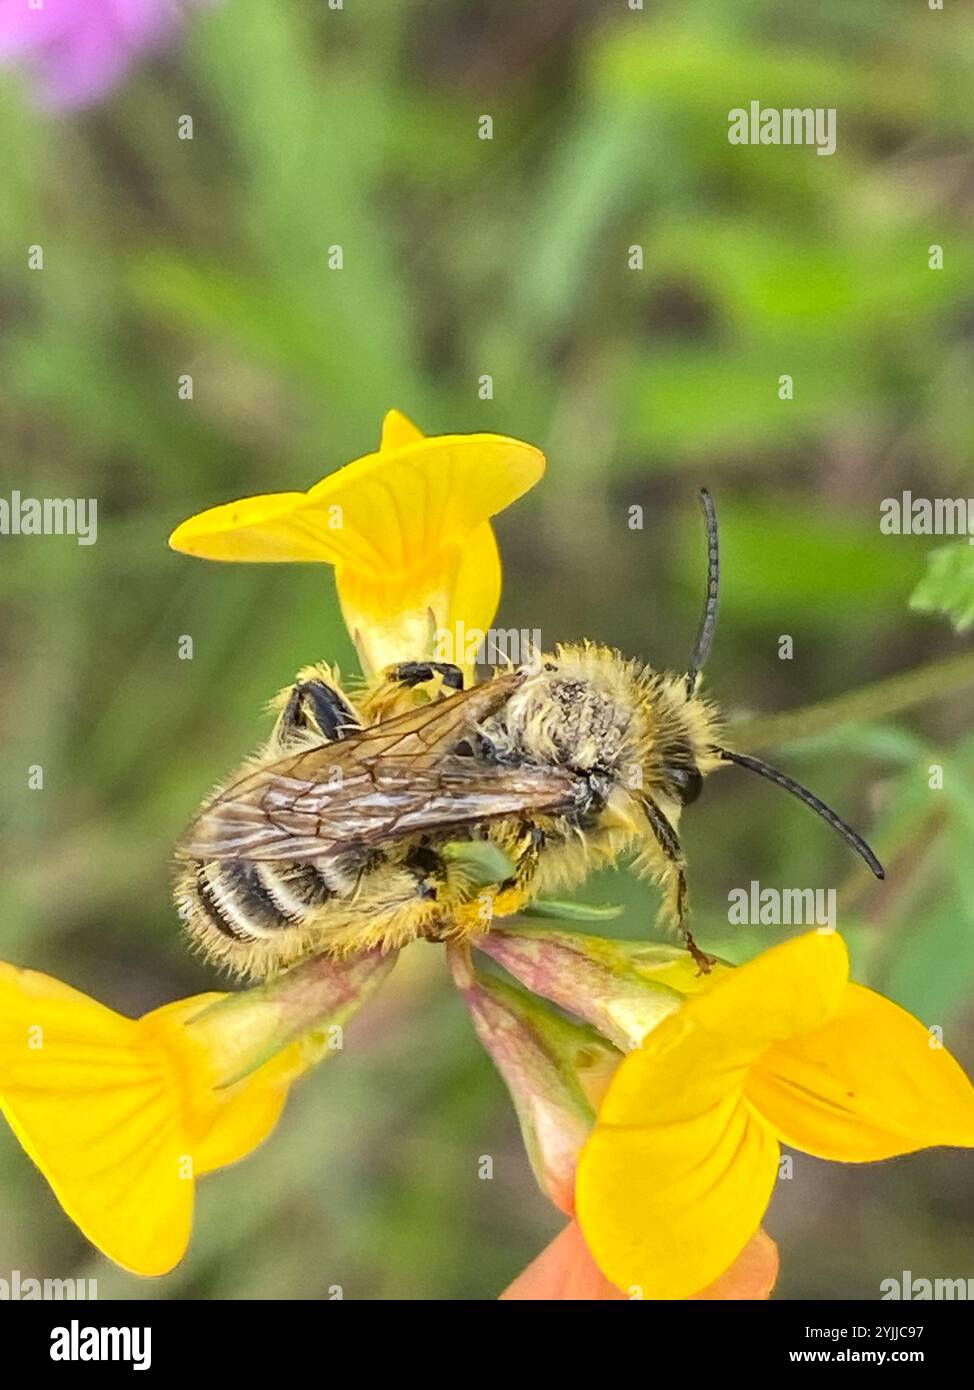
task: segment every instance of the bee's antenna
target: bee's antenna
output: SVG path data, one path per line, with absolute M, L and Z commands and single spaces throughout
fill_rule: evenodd
M 881 880 L 885 878 L 885 871 L 876 856 L 865 841 L 829 807 L 817 797 L 787 775 L 756 758 L 721 748 L 713 749 L 722 760 L 728 761 L 755 772 L 790 792 L 816 812 L 840 834 L 861 857 L 876 877 Z
M 704 488 L 699 491 L 699 498 L 704 514 L 707 533 L 708 559 L 708 578 L 704 611 L 686 677 L 686 689 L 688 700 L 694 694 L 699 674 L 707 659 L 715 628 L 718 608 L 719 566 L 718 532 L 715 506 L 708 490 Z

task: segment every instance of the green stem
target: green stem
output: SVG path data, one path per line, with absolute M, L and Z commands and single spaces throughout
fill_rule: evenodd
M 896 714 L 932 698 L 941 698 L 974 683 L 974 652 L 969 650 L 868 685 L 858 690 L 803 708 L 774 715 L 753 716 L 728 727 L 728 745 L 736 751 L 746 752 L 752 749 L 771 748 L 805 739 L 857 720 L 873 720 Z

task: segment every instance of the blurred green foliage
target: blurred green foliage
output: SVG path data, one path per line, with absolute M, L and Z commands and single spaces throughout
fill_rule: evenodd
M 537 442 L 550 456 L 549 478 L 498 525 L 506 566 L 504 625 L 541 627 L 547 641 L 592 635 L 663 666 L 686 660 L 704 577 L 694 491 L 705 480 L 717 498 L 724 535 L 724 603 L 709 682 L 731 714 L 808 703 L 951 650 L 949 623 L 908 610 L 930 543 L 879 534 L 879 500 L 906 487 L 929 497 L 971 493 L 971 137 L 969 7 L 768 0 L 648 0 L 645 12 L 584 0 L 539 7 L 498 0 L 382 0 L 337 11 L 295 0 L 228 0 L 189 24 L 184 45 L 144 70 L 101 107 L 65 120 L 38 114 L 16 76 L 0 80 L 0 309 L 3 326 L 0 438 L 8 491 L 99 499 L 98 545 L 46 538 L 1 541 L 3 957 L 49 971 L 128 1013 L 214 985 L 212 972 L 186 953 L 169 900 L 169 847 L 201 796 L 267 729 L 261 706 L 302 664 L 322 656 L 353 664 L 326 570 L 206 565 L 166 551 L 170 527 L 199 508 L 253 492 L 299 488 L 374 445 L 382 413 L 395 404 L 429 432 L 495 429 Z M 192 1252 L 175 1274 L 150 1285 L 113 1270 L 78 1237 L 9 1133 L 0 1134 L 0 1270 L 97 1277 L 102 1296 L 322 1298 L 338 1283 L 347 1297 L 492 1298 L 561 1223 L 534 1188 L 510 1106 L 430 946 L 412 947 L 334 1061 L 300 1088 L 278 1133 L 251 1161 L 203 1184 Z M 803 810 L 736 773 L 719 780 L 685 822 L 699 940 L 736 960 L 768 945 L 768 929 L 730 934 L 726 893 L 740 883 L 843 884 L 840 910 L 859 976 L 941 1026 L 954 1053 L 974 1064 L 974 743 L 969 698 L 954 696 L 891 722 L 846 727 L 773 754 L 867 831 L 891 872 L 879 888 Z M 783 1248 L 782 1296 L 873 1298 L 889 1274 L 970 1275 L 974 1173 L 962 1155 L 940 1153 L 844 1171 L 799 1156 L 769 1221 Z M 727 112 L 749 102 L 838 108 L 838 152 L 728 145 Z M 653 893 L 621 874 L 588 884 L 586 898 L 626 906 L 609 934 L 653 933 Z M 969 550 L 958 540 L 922 607 L 970 618 Z M 44 245 L 44 273 L 26 270 L 30 244 Z M 26 768 L 44 766 L 44 792 L 27 791 Z M 194 400 L 177 399 L 179 374 L 194 375 Z M 494 1181 L 477 1180 L 479 1155 L 494 1156 Z M 193 661 L 176 659 L 180 634 L 194 637 Z M 481 114 L 494 117 L 493 141 L 476 138 Z M 193 141 L 175 136 L 183 113 L 194 116 Z M 333 244 L 344 247 L 344 270 L 326 269 Z M 778 399 L 781 375 L 794 376 L 794 400 Z M 930 245 L 944 246 L 943 270 L 928 268 Z M 628 529 L 634 504 L 645 507 L 645 530 Z M 477 397 L 482 373 L 494 377 L 493 400 Z M 794 659 L 777 658 L 783 633 L 794 637 Z
M 959 544 L 934 549 L 928 559 L 928 569 L 911 596 L 911 606 L 919 611 L 946 613 L 951 619 L 955 628 L 961 633 L 974 625 L 974 551 Z

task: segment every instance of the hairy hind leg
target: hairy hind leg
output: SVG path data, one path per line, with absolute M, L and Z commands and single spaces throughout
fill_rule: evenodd
M 644 795 L 642 799 L 648 820 L 665 861 L 664 885 L 667 896 L 666 909 L 681 932 L 686 946 L 701 973 L 709 973 L 715 959 L 708 955 L 698 947 L 685 921 L 687 889 L 684 858 L 677 833 L 663 811 L 650 796 Z
M 383 721 L 414 708 L 426 698 L 435 700 L 445 698 L 464 688 L 464 677 L 461 668 L 451 663 L 432 661 L 404 661 L 388 667 L 382 672 L 364 700 L 362 708 L 368 723 Z M 411 693 L 435 681 L 439 676 L 439 683 L 418 695 Z
M 361 720 L 327 667 L 310 667 L 300 672 L 297 681 L 283 697 L 283 703 L 274 734 L 283 745 L 299 740 L 301 736 L 316 735 L 329 742 L 344 738 L 349 733 L 362 727 Z
M 452 663 L 408 661 L 400 663 L 387 671 L 386 678 L 411 687 L 430 681 L 436 674 L 440 675 L 443 686 L 455 691 L 461 691 L 464 687 L 462 668 Z

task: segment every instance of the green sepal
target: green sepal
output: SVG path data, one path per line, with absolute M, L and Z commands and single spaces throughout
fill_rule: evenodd
M 499 847 L 489 840 L 449 841 L 438 850 L 440 856 L 448 865 L 448 872 L 463 884 L 472 897 L 481 889 L 505 883 L 515 875 L 517 866 L 514 860 Z
M 572 922 L 596 922 L 616 919 L 623 914 L 624 908 L 620 905 L 596 905 L 580 902 L 546 899 L 536 899 L 519 910 L 521 916 L 551 920 L 562 920 Z
M 620 941 L 538 926 L 496 928 L 475 941 L 476 948 L 491 957 L 524 987 L 589 1023 L 624 1052 L 640 1045 L 644 1037 L 690 995 L 706 987 L 728 967 L 716 961 L 709 976 L 703 976 L 687 949 L 669 944 Z
M 479 1037 L 503 1077 L 513 1101 L 530 1163 L 540 1187 L 562 1211 L 570 1212 L 573 1206 L 575 1170 L 579 1154 L 595 1122 L 597 1108 L 622 1055 L 591 1026 L 564 1018 L 543 1001 L 512 984 L 465 968 L 454 971 Z
M 321 955 L 308 958 L 260 986 L 236 992 L 208 1004 L 184 1024 L 190 1034 L 195 1034 L 220 1061 L 214 1090 L 222 1090 L 239 1083 L 292 1043 L 301 1041 L 303 1058 L 308 1067 L 328 1054 L 331 1030 L 344 1025 L 388 974 L 398 955 L 375 950 L 340 960 Z

